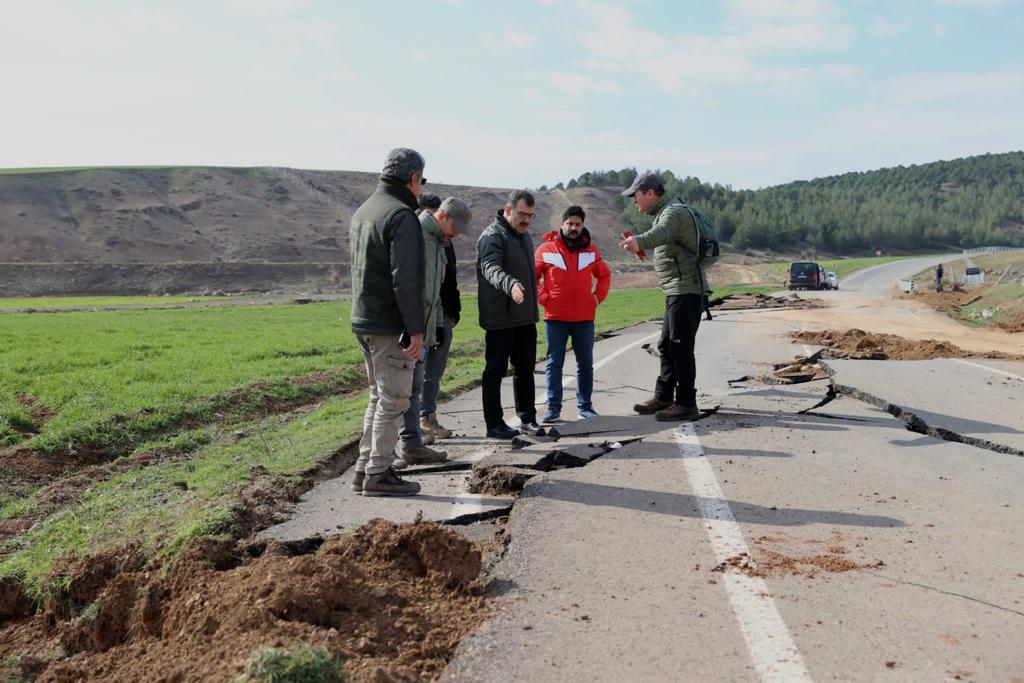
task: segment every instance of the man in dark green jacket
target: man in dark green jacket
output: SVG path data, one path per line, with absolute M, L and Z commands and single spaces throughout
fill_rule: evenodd
M 624 239 L 619 246 L 633 253 L 653 248 L 655 271 L 666 298 L 661 338 L 658 345 L 660 356 L 660 372 L 652 399 L 635 405 L 634 410 L 641 414 L 653 414 L 660 421 L 692 421 L 700 416 L 696 403 L 695 377 L 696 369 L 694 349 L 696 336 L 704 306 L 707 279 L 697 258 L 698 240 L 697 226 L 691 213 L 679 202 L 668 197 L 660 177 L 650 171 L 638 174 L 631 186 L 621 194 L 633 198 L 637 210 L 654 218 L 652 228 L 642 234 Z
M 422 293 L 424 285 L 422 231 L 415 212 L 418 197 L 426 181 L 423 175 L 424 159 L 415 149 L 399 148 L 389 152 L 377 189 L 353 215 L 349 234 L 352 278 L 351 326 L 365 361 L 370 392 L 352 487 L 366 496 L 415 495 L 421 489 L 418 483 L 402 480 L 392 468 L 402 415 L 409 406 L 415 365 L 423 350 L 425 321 Z
M 494 222 L 483 231 L 477 242 L 477 269 L 479 322 L 485 333 L 485 367 L 482 378 L 482 398 L 487 437 L 511 440 L 518 433 L 504 422 L 499 388 L 511 361 L 513 369 L 513 386 L 516 411 L 522 423 L 520 431 L 527 434 L 543 433 L 536 421 L 534 370 L 536 363 L 536 324 L 539 320 L 533 243 L 528 230 L 535 214 L 533 194 L 524 190 L 511 192 L 504 208 L 498 211 Z

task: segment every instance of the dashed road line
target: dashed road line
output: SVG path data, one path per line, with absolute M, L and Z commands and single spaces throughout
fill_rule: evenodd
M 804 683 L 812 680 L 797 648 L 769 593 L 765 579 L 727 572 L 722 577 L 731 605 L 739 624 L 752 660 L 761 680 L 766 683 Z M 675 432 L 683 463 L 702 516 L 708 523 L 708 535 L 718 563 L 743 553 L 751 555 L 741 529 L 734 517 L 701 446 L 692 423 L 684 423 Z

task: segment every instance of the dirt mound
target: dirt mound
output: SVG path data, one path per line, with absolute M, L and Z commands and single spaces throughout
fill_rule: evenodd
M 880 360 L 925 360 L 939 358 L 954 358 L 975 357 L 1017 360 L 1023 357 L 999 352 L 975 353 L 966 351 L 946 341 L 932 339 L 924 340 L 909 340 L 893 334 L 871 333 L 858 329 L 851 329 L 844 331 L 830 330 L 797 332 L 791 333 L 791 337 L 798 342 L 826 347 L 827 351 L 821 355 L 826 358 Z
M 522 491 L 527 481 L 538 473 L 525 471 L 512 467 L 500 466 L 483 469 L 475 469 L 467 484 L 467 490 L 471 493 L 493 495 L 505 495 Z
M 1008 315 L 1003 318 L 996 323 L 997 327 L 1007 332 L 1014 333 L 1019 333 L 1024 332 L 1024 311 L 1019 311 Z
M 443 526 L 419 522 L 402 526 L 375 519 L 351 536 L 334 538 L 322 544 L 236 546 L 232 541 L 205 538 L 195 543 L 180 556 L 165 579 L 149 574 L 133 559 L 118 563 L 112 557 L 91 558 L 96 570 L 79 563 L 65 570 L 83 572 L 72 580 L 66 596 L 55 603 L 82 606 L 74 615 L 54 604 L 44 614 L 0 629 L 0 661 L 15 661 L 52 648 L 55 637 L 69 658 L 43 663 L 39 681 L 90 680 L 147 680 L 157 672 L 162 680 L 233 680 L 243 673 L 251 655 L 266 648 L 294 649 L 307 644 L 330 651 L 344 662 L 343 671 L 354 681 L 437 679 L 461 638 L 481 621 L 488 611 L 477 579 L 481 570 L 481 552 L 472 542 Z M 37 629 L 34 641 L 9 636 L 29 628 Z

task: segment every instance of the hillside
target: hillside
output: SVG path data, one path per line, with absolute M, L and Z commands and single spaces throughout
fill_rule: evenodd
M 378 176 L 372 173 L 241 168 L 173 167 L 165 168 L 99 168 L 62 171 L 0 174 L 0 263 L 157 263 L 210 262 L 347 263 L 347 226 L 352 213 L 373 190 Z M 621 224 L 620 209 L 612 203 L 613 189 L 581 188 L 564 192 L 538 193 L 537 229 L 555 226 L 563 208 L 577 202 L 588 211 L 588 228 L 610 258 L 623 258 L 613 248 Z M 474 207 L 474 219 L 468 234 L 456 241 L 458 259 L 471 259 L 476 239 L 502 205 L 509 189 L 429 184 L 427 189 L 442 196 L 453 194 L 464 198 Z

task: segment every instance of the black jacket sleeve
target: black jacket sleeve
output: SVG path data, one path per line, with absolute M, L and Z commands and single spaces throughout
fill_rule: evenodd
M 423 240 L 421 226 L 412 210 L 400 210 L 388 219 L 385 229 L 390 238 L 390 263 L 394 295 L 407 333 L 413 335 L 425 333 L 425 315 L 422 297 L 424 286 L 423 257 Z
M 460 292 L 458 288 L 457 277 L 457 268 L 455 250 L 450 241 L 445 248 L 447 259 L 446 269 L 440 292 L 442 307 L 446 315 L 454 322 L 458 322 L 460 318 L 461 308 Z

